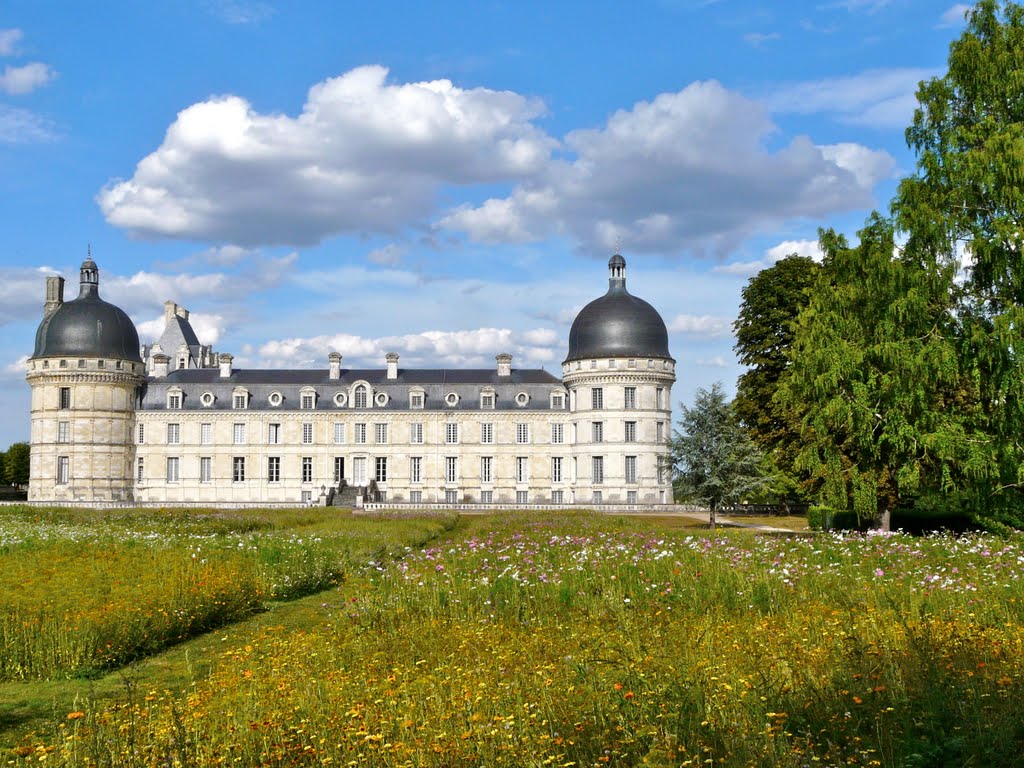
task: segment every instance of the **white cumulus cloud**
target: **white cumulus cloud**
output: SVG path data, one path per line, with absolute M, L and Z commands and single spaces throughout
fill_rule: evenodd
M 965 3 L 958 3 L 946 10 L 941 16 L 938 24 L 938 28 L 952 28 L 964 25 L 967 14 L 973 6 Z
M 8 28 L 6 29 L 0 29 L 0 56 L 12 56 L 16 54 L 17 44 L 23 36 L 22 30 L 15 28 Z
M 389 83 L 383 66 L 364 66 L 314 85 L 299 116 L 260 113 L 239 96 L 223 96 L 195 104 L 179 113 L 159 148 L 139 162 L 131 179 L 110 182 L 96 198 L 107 220 L 137 236 L 202 239 L 240 244 L 310 244 L 341 232 L 392 232 L 431 214 L 438 186 L 488 183 L 530 176 L 547 161 L 555 142 L 530 122 L 544 109 L 540 103 L 512 92 L 482 88 L 460 89 L 447 80 L 400 84 Z
M 738 276 L 747 277 L 753 276 L 762 270 L 770 267 L 782 259 L 794 254 L 811 258 L 815 261 L 820 263 L 824 255 L 818 240 L 804 239 L 800 240 L 786 240 L 766 250 L 762 258 L 750 261 L 732 262 L 715 267 L 714 271 Z
M 339 351 L 343 356 L 345 365 L 382 366 L 386 353 L 395 352 L 400 355 L 400 366 L 487 367 L 494 364 L 495 355 L 501 352 L 512 353 L 514 367 L 543 364 L 554 359 L 562 340 L 552 331 L 541 329 L 517 333 L 509 329 L 486 327 L 476 329 L 456 331 L 434 331 L 370 338 L 349 334 L 322 335 L 275 340 L 262 344 L 256 351 L 255 364 L 282 368 L 324 365 L 329 351 Z
M 916 93 L 919 82 L 939 74 L 938 70 L 919 68 L 889 68 L 885 69 L 872 69 L 853 75 L 786 84 L 774 89 L 764 100 L 773 112 L 795 114 L 832 113 L 842 122 L 869 126 L 882 129 L 901 128 L 909 124 L 916 106 Z
M 32 62 L 19 67 L 5 66 L 4 70 L 0 75 L 0 90 L 11 95 L 21 95 L 26 94 L 46 84 L 56 77 L 56 72 L 46 64 L 39 62 Z
M 800 135 L 776 152 L 766 149 L 765 142 L 776 129 L 763 106 L 713 81 L 694 83 L 676 93 L 666 93 L 613 114 L 603 128 L 571 131 L 563 142 L 575 157 L 553 160 L 540 173 L 518 185 L 509 196 L 456 208 L 440 221 L 441 228 L 463 231 L 479 242 L 523 242 L 555 235 L 572 235 L 585 249 L 606 252 L 621 239 L 630 251 L 726 253 L 753 232 L 796 217 L 815 217 L 871 204 L 873 185 L 892 172 L 894 161 L 887 153 L 849 144 L 820 147 Z
M 731 322 L 726 318 L 708 315 L 679 314 L 668 325 L 668 331 L 692 336 L 708 338 L 717 338 L 731 333 Z

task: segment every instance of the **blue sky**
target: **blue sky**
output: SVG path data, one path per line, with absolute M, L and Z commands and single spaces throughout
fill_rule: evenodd
M 6 0 L 0 14 L 0 446 L 28 437 L 29 392 L 23 373 L 41 313 L 46 273 L 68 277 L 67 299 L 77 295 L 77 269 L 89 245 L 101 271 L 101 294 L 130 313 L 145 343 L 160 333 L 163 301 L 169 298 L 190 309 L 201 340 L 234 355 L 238 367 L 325 367 L 328 352 L 341 351 L 345 365 L 383 365 L 385 352 L 397 351 L 403 366 L 492 366 L 497 352 L 512 352 L 515 366 L 559 370 L 574 313 L 607 289 L 607 259 L 621 241 L 630 291 L 650 301 L 665 318 L 678 368 L 677 401 L 719 379 L 731 390 L 738 374 L 731 332 L 742 288 L 755 271 L 791 251 L 814 255 L 819 226 L 854 234 L 873 207 L 886 207 L 899 178 L 914 169 L 904 138 L 918 81 L 943 71 L 950 42 L 961 33 L 966 5 L 925 0 L 572 2 L 335 3 L 306 0 L 163 0 L 88 3 Z

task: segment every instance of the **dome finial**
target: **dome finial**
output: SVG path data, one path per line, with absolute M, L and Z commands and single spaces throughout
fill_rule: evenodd
M 609 270 L 609 285 L 610 289 L 625 289 L 625 270 L 626 262 L 619 252 L 618 247 L 614 254 L 610 259 L 608 264 Z
M 98 298 L 99 269 L 91 257 L 91 243 L 87 248 L 87 259 L 81 264 L 80 271 L 80 294 L 79 298 L 84 298 L 91 297 Z

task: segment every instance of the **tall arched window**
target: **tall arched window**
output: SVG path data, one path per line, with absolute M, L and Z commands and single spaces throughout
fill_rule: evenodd
M 367 408 L 367 388 L 363 385 L 358 385 L 354 391 L 354 408 Z

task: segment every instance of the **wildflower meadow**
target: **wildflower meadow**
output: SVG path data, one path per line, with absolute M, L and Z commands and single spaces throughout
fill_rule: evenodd
M 300 628 L 267 622 L 222 634 L 209 671 L 175 691 L 140 681 L 115 700 L 84 702 L 57 714 L 49 729 L 24 736 L 10 760 L 79 766 L 134 765 L 607 766 L 1019 765 L 1023 762 L 1024 720 L 1019 709 L 1024 683 L 1024 548 L 1019 541 L 983 535 L 934 536 L 827 534 L 782 537 L 668 527 L 660 522 L 586 514 L 504 515 L 460 519 L 450 530 L 415 528 L 423 543 L 410 542 L 410 521 L 350 520 L 356 532 L 376 525 L 382 542 L 373 553 L 351 560 L 344 579 L 326 580 L 327 589 L 300 599 L 309 614 Z M 273 565 L 255 556 L 254 594 L 263 595 L 306 558 L 289 554 Z M 244 570 L 236 542 L 258 533 L 223 533 L 223 568 Z M 164 543 L 142 544 L 126 535 L 124 549 L 158 550 Z M 298 534 L 282 526 L 268 532 L 285 541 Z

